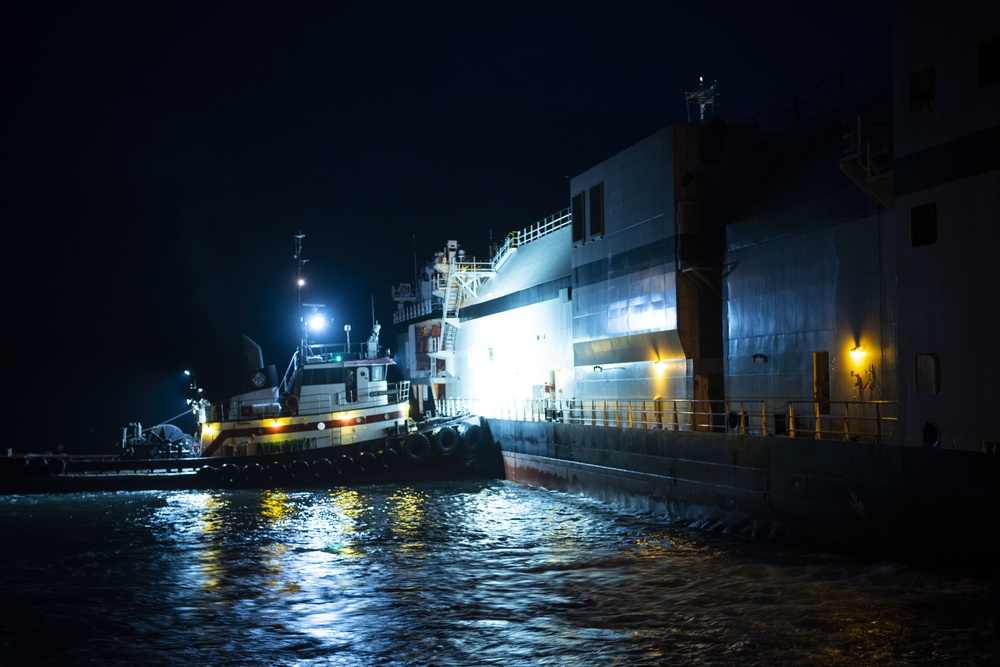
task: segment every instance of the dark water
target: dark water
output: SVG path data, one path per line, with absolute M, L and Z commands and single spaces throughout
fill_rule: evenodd
M 790 550 L 670 526 L 659 518 L 629 515 L 585 499 L 494 481 L 310 492 L 160 492 L 0 498 L 0 592 L 0 664 L 7 665 L 505 665 L 993 665 L 988 582 L 971 576 L 933 574 L 895 564 L 866 564 L 838 557 Z

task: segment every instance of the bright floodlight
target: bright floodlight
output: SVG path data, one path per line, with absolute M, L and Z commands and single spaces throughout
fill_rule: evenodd
M 314 313 L 309 316 L 308 322 L 309 330 L 317 332 L 322 331 L 326 326 L 326 318 L 320 313 Z

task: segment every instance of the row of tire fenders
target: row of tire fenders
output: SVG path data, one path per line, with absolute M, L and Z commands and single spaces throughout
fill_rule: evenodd
M 267 483 L 278 484 L 288 482 L 302 483 L 313 480 L 328 481 L 351 477 L 357 474 L 371 474 L 424 463 L 434 454 L 447 458 L 459 453 L 472 454 L 480 447 L 483 435 L 480 425 L 467 425 L 461 434 L 450 426 L 441 428 L 430 436 L 417 432 L 406 435 L 395 448 L 387 442 L 384 447 L 376 451 L 361 451 L 352 456 L 345 454 L 338 457 L 317 459 L 311 462 L 299 458 L 288 464 L 277 461 L 264 465 L 260 463 L 251 463 L 241 467 L 232 463 L 225 463 L 220 466 L 206 465 L 197 470 L 198 477 L 209 483 L 220 482 L 228 487 L 243 484 L 257 485 Z

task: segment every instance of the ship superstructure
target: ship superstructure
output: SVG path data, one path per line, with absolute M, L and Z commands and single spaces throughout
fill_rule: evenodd
M 479 274 L 475 289 L 449 304 L 440 289 L 396 288 L 422 297 L 396 311 L 400 354 L 412 379 L 440 401 L 487 416 L 501 441 L 508 477 L 661 510 L 680 518 L 761 535 L 791 531 L 829 541 L 913 544 L 936 530 L 960 542 L 1000 530 L 993 508 L 1000 500 L 999 426 L 992 416 L 1000 352 L 989 340 L 1000 319 L 1000 297 L 990 267 L 1000 240 L 1000 5 L 973 1 L 959 4 L 940 22 L 932 2 L 914 1 L 896 7 L 892 51 L 878 54 L 745 122 L 729 125 L 717 116 L 667 127 L 570 179 L 569 210 L 514 234 L 517 250 Z M 423 279 L 431 287 L 464 270 L 459 255 L 428 264 Z

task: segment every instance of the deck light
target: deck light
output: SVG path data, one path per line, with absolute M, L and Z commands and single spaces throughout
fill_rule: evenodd
M 319 332 L 325 329 L 326 325 L 326 319 L 324 315 L 318 312 L 314 312 L 309 317 L 308 321 L 309 329 L 315 332 Z
M 851 349 L 849 353 L 852 359 L 857 362 L 861 361 L 865 357 L 866 353 L 864 346 L 858 345 Z

